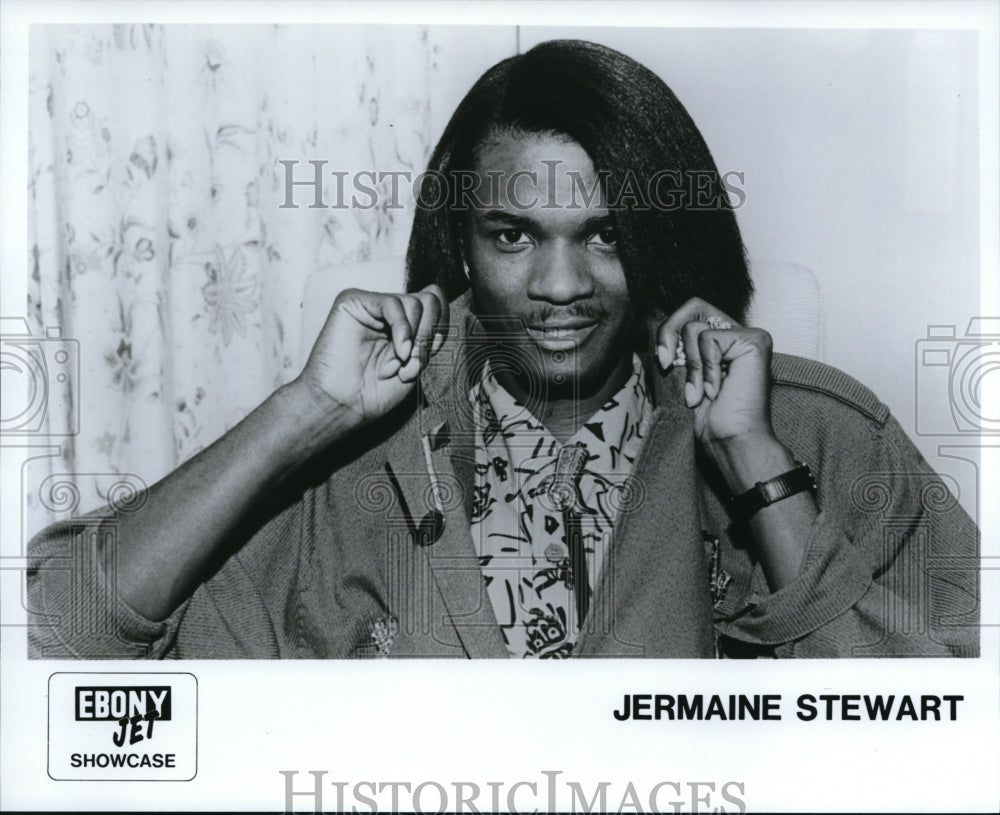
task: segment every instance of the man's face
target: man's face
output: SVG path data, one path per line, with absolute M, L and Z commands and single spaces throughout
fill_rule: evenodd
M 550 395 L 559 395 L 572 387 L 571 377 L 577 377 L 575 391 L 582 399 L 632 369 L 629 342 L 635 321 L 611 218 L 600 194 L 587 203 L 587 194 L 596 187 L 597 173 L 582 146 L 566 138 L 541 134 L 498 134 L 481 145 L 476 168 L 481 184 L 477 197 L 488 206 L 472 208 L 466 217 L 463 239 L 475 309 L 479 317 L 502 318 L 503 332 L 535 348 L 543 370 L 524 373 L 527 378 L 541 375 Z

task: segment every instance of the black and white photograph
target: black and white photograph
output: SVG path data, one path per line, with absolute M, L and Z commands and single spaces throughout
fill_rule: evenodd
M 198 12 L 148 4 L 11 4 L 5 19 L 2 351 L 3 561 L 0 767 L 24 781 L 0 805 L 10 810 L 203 808 L 299 811 L 567 811 L 710 812 L 992 808 L 1000 801 L 995 494 L 1000 432 L 1000 306 L 997 234 L 997 19 L 991 3 L 513 3 L 207 4 Z M 834 750 L 847 788 L 816 794 L 835 782 L 808 752 Z

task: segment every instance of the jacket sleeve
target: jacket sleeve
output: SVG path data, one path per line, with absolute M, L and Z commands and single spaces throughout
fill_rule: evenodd
M 759 566 L 753 566 L 748 588 L 716 625 L 720 634 L 739 643 L 765 649 L 780 657 L 977 656 L 979 652 L 979 532 L 939 475 L 935 474 L 892 417 L 872 418 L 838 405 L 818 444 L 801 431 L 808 419 L 786 433 L 792 452 L 806 460 L 817 474 L 820 513 L 804 543 L 805 556 L 797 579 L 771 594 Z
M 119 597 L 115 588 L 115 552 L 118 545 L 116 515 L 106 507 L 81 517 L 56 524 L 42 531 L 28 545 L 27 593 L 29 618 L 28 643 L 30 657 L 99 659 L 106 658 L 162 658 L 171 655 L 171 648 L 187 606 L 183 604 L 163 621 L 154 622 L 138 614 Z
M 269 519 L 209 574 L 192 595 L 162 621 L 149 620 L 132 609 L 117 592 L 115 552 L 128 542 L 118 540 L 117 514 L 109 506 L 42 530 L 28 545 L 27 595 L 30 624 L 27 637 L 30 658 L 130 659 L 197 658 L 273 658 L 279 656 L 283 640 L 273 612 L 293 590 L 301 532 L 299 504 L 293 504 Z M 285 646 L 294 646 L 294 634 L 288 635 Z

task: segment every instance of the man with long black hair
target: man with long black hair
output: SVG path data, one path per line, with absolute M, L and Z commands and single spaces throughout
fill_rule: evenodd
M 112 609 L 113 630 L 70 634 L 67 626 L 35 629 L 34 651 L 41 655 L 190 657 L 511 656 L 773 656 L 976 655 L 978 532 L 876 397 L 847 375 L 821 364 L 772 353 L 768 333 L 739 325 L 753 292 L 728 189 L 693 121 L 666 85 L 643 66 L 611 49 L 575 40 L 542 44 L 487 71 L 460 104 L 432 156 L 411 235 L 406 293 L 342 292 L 302 372 L 220 440 L 150 489 L 141 508 L 116 518 L 116 545 L 98 543 L 85 605 Z M 31 544 L 37 567 L 30 578 L 32 610 L 66 616 L 80 599 L 50 564 L 74 529 L 57 525 Z

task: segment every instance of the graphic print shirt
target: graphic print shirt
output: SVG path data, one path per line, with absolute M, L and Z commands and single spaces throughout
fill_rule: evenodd
M 480 382 L 470 390 L 476 429 L 476 458 L 472 518 L 472 532 L 486 588 L 511 657 L 565 658 L 572 655 L 591 593 L 597 585 L 618 512 L 630 499 L 634 486 L 628 480 L 648 427 L 652 411 L 641 361 L 634 355 L 632 373 L 626 384 L 562 445 L 539 420 L 496 381 L 487 364 Z

